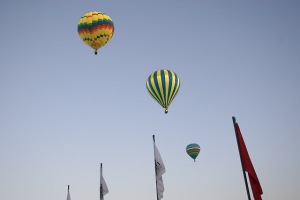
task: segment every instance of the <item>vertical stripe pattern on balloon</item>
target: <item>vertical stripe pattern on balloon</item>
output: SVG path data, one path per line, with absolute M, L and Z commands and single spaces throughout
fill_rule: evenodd
M 180 87 L 180 80 L 176 73 L 170 70 L 158 70 L 154 72 L 148 77 L 146 84 L 147 89 L 149 93 L 162 107 L 166 109 L 166 113 L 168 110 L 168 108 L 171 103 L 175 97 Z

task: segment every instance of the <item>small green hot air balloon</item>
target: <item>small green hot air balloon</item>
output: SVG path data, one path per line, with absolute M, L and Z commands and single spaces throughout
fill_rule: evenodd
M 194 143 L 187 145 L 186 150 L 187 154 L 192 158 L 194 159 L 194 163 L 195 161 L 195 160 L 200 152 L 200 146 L 198 144 Z
M 180 86 L 180 80 L 178 76 L 173 71 L 169 70 L 158 70 L 154 72 L 148 77 L 148 78 L 146 82 L 146 86 L 149 93 L 164 109 L 165 107 L 165 113 L 168 113 L 168 108 L 171 103 L 179 90 Z

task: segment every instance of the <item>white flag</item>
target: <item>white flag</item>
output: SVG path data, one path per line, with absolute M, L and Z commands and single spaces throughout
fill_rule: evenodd
M 163 197 L 164 187 L 163 182 L 162 175 L 166 172 L 165 167 L 159 152 L 154 142 L 154 150 L 155 164 L 156 180 L 157 194 L 158 200 L 162 199 Z
M 68 189 L 67 200 L 71 200 L 70 194 L 69 191 L 69 186 Z
M 100 200 L 103 200 L 104 195 L 106 195 L 109 191 L 105 181 L 102 174 L 102 169 L 101 167 L 100 178 Z

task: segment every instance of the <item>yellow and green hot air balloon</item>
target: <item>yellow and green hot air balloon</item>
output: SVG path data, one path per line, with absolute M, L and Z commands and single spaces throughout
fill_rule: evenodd
M 168 113 L 168 108 L 171 103 L 179 90 L 180 86 L 180 80 L 178 76 L 173 71 L 169 70 L 159 70 L 154 72 L 149 76 L 149 77 L 146 82 L 146 86 L 148 91 L 153 98 L 164 108 L 165 108 L 165 113 Z
M 105 45 L 112 37 L 114 33 L 114 25 L 112 20 L 109 16 L 104 13 L 93 11 L 95 12 L 89 12 L 83 15 L 78 22 L 78 32 L 80 37 L 83 41 L 85 43 L 89 46 L 95 50 L 95 54 L 97 54 L 97 50 Z

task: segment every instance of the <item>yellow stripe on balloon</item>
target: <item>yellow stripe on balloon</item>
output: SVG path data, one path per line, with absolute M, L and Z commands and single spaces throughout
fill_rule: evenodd
M 180 85 L 180 80 L 177 76 L 177 85 L 174 92 L 170 102 L 171 103 L 175 97 L 179 89 Z M 174 86 L 175 88 L 175 83 Z
M 164 107 L 163 101 L 162 100 L 160 96 L 157 88 L 156 87 L 154 80 L 154 73 L 153 75 L 152 73 L 151 77 L 150 81 L 151 79 L 151 84 L 153 88 L 159 99 L 159 103 Z
M 170 82 L 168 74 L 168 70 L 164 70 L 165 77 L 165 81 L 166 85 L 165 84 L 166 96 L 166 101 L 168 101 L 167 104 L 168 106 L 170 104 L 169 93 L 169 82 Z
M 157 73 L 157 80 L 159 88 L 159 89 L 161 96 L 164 107 L 166 106 L 166 101 L 165 101 L 163 88 L 162 81 L 162 76 L 161 71 L 160 69 Z
M 171 99 L 175 98 L 174 97 L 175 92 L 174 94 L 175 82 L 176 77 L 173 71 L 172 73 L 171 71 L 172 77 L 174 77 L 172 80 L 171 90 L 170 95 L 171 93 Z

